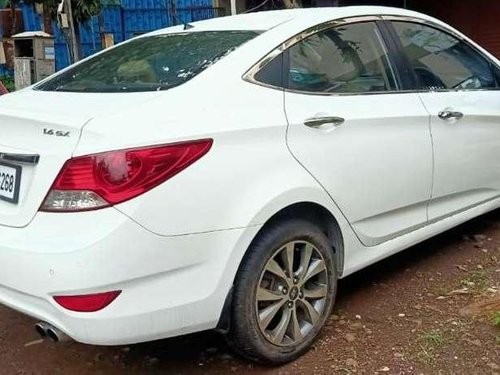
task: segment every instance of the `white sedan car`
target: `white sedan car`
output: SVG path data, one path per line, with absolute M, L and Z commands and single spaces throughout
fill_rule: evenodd
M 58 341 L 68 337 L 80 342 L 103 345 L 128 344 L 216 328 L 227 333 L 235 349 L 249 359 L 267 363 L 282 363 L 296 358 L 311 346 L 332 310 L 338 279 L 432 236 L 500 206 L 500 65 L 497 59 L 453 28 L 425 15 L 399 9 L 375 7 L 350 7 L 265 12 L 222 18 L 173 27 L 140 36 L 72 66 L 34 86 L 0 98 L 0 302 L 40 320 L 37 331 Z

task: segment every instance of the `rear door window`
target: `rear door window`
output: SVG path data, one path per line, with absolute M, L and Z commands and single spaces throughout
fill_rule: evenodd
M 376 24 L 372 22 L 345 25 L 321 31 L 306 38 L 289 48 L 288 62 L 289 61 L 287 89 L 317 93 L 363 93 L 391 91 L 396 89 L 395 75 L 389 60 L 388 54 Z

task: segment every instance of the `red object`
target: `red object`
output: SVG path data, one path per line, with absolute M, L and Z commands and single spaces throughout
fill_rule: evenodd
M 121 293 L 121 291 L 112 291 L 108 292 L 102 293 L 83 295 L 63 296 L 55 296 L 53 297 L 56 302 L 65 309 L 77 312 L 95 312 L 103 309 L 116 299 Z
M 2 33 L 4 38 L 6 37 L 10 37 L 14 34 L 24 31 L 23 14 L 21 9 L 15 9 L 15 15 L 10 8 L 5 8 L 0 10 L 0 25 L 2 29 Z M 15 19 L 13 19 L 13 14 Z M 15 28 L 14 26 L 15 21 Z
M 8 94 L 9 92 L 1 81 L 0 82 L 0 95 Z
M 97 194 L 111 205 L 118 204 L 133 198 L 159 185 L 183 170 L 205 155 L 211 148 L 213 141 L 209 139 L 151 147 L 113 151 L 74 158 L 67 161 L 54 182 L 50 190 L 69 191 L 91 191 Z

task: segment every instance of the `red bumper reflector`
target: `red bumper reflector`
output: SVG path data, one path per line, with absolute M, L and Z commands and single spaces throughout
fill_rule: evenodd
M 109 292 L 84 295 L 62 296 L 53 296 L 54 299 L 59 305 L 68 310 L 79 312 L 95 312 L 103 309 L 116 299 L 121 293 L 121 291 L 113 291 Z

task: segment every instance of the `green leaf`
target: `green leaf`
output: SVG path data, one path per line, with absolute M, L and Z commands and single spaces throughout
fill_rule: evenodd
M 500 311 L 496 311 L 493 315 L 492 320 L 493 324 L 498 327 L 500 328 Z

